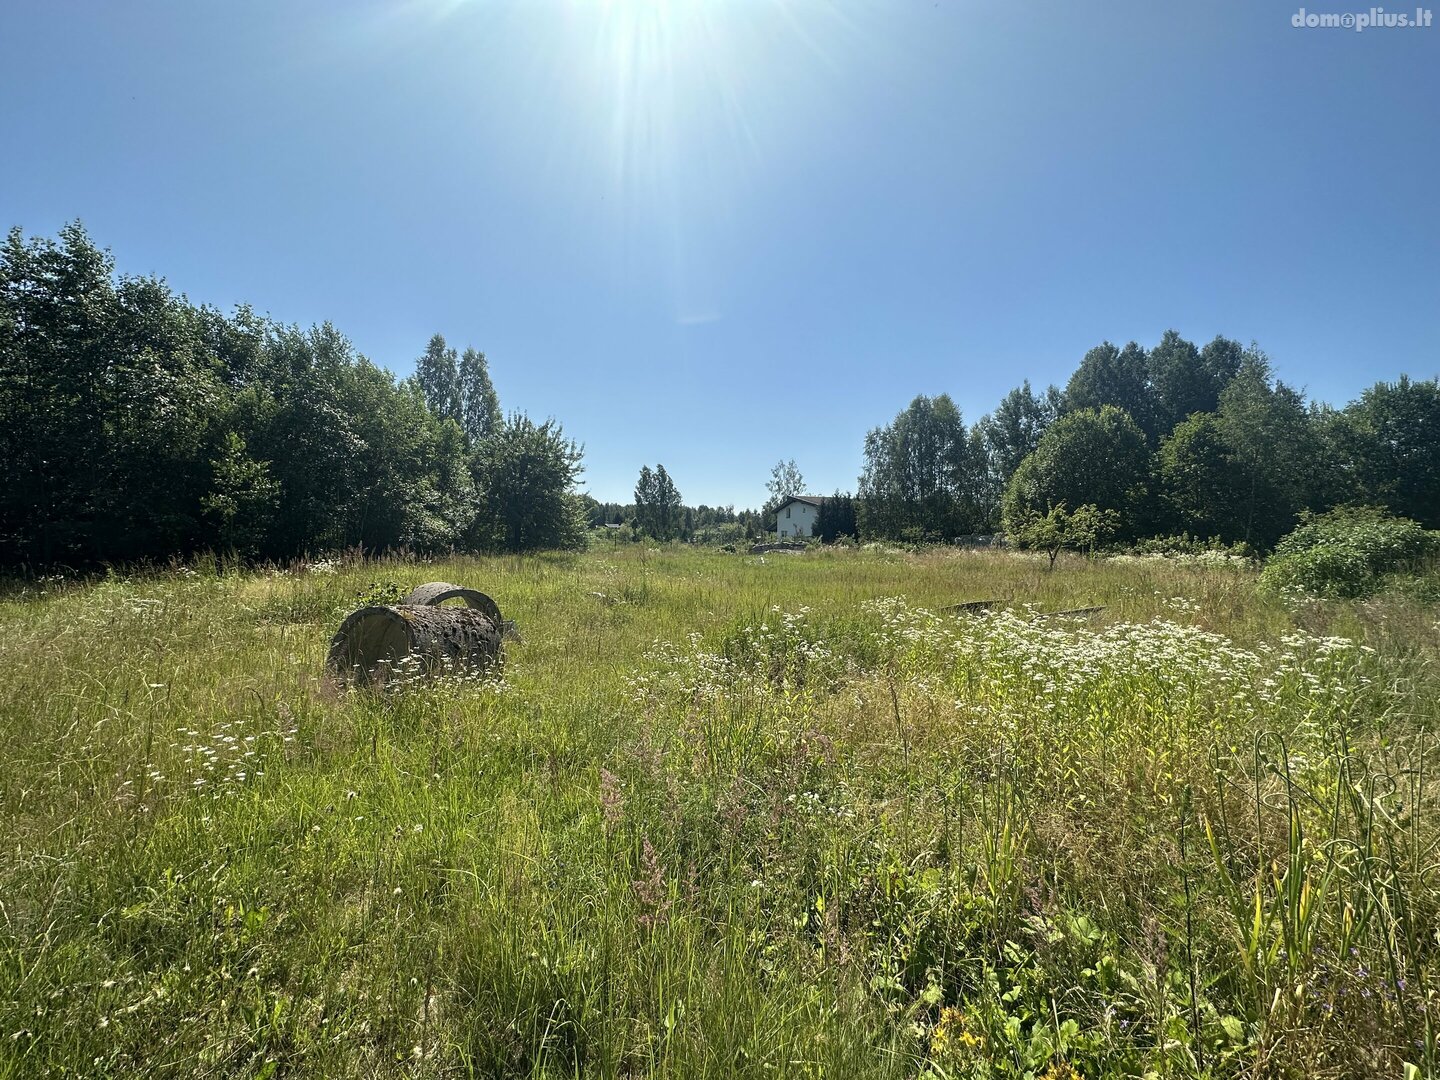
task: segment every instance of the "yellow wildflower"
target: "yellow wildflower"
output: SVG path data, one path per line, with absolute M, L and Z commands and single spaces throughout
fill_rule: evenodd
M 984 1046 L 984 1038 L 970 1030 L 968 1019 L 960 1009 L 945 1006 L 941 1011 L 939 1020 L 931 1033 L 930 1048 L 933 1056 L 941 1056 L 953 1048 L 965 1051 L 975 1051 Z

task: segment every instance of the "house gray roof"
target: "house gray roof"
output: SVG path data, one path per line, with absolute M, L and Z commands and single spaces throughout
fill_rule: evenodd
M 792 495 L 784 500 L 777 506 L 777 510 L 782 509 L 787 505 L 791 503 L 804 503 L 818 508 L 819 507 L 831 501 L 832 497 L 826 496 L 802 495 Z

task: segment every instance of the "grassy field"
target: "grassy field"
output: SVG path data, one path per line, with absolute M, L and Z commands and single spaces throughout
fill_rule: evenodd
M 1250 569 L 1159 561 L 1042 561 L 1003 553 L 831 551 L 765 557 L 627 547 L 575 556 L 326 565 L 267 575 L 185 570 L 76 584 L 9 585 L 0 602 L 0 1076 L 711 1076 L 780 1077 L 1435 1076 L 1440 1002 L 1437 611 L 1400 604 L 1286 606 L 1257 598 Z M 522 628 L 500 680 L 455 680 L 379 695 L 338 691 L 322 674 L 328 638 L 348 610 L 434 578 L 487 590 Z M 941 614 L 946 605 L 996 597 L 1007 605 L 981 618 Z M 1029 613 L 1094 605 L 1107 608 L 1090 619 L 1036 619 Z

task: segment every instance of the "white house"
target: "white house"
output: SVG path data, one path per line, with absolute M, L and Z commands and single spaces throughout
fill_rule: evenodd
M 804 495 L 796 495 L 788 498 L 780 504 L 776 511 L 777 521 L 777 537 L 782 539 L 789 537 L 809 537 L 815 534 L 815 528 L 820 506 L 827 501 L 827 497 Z

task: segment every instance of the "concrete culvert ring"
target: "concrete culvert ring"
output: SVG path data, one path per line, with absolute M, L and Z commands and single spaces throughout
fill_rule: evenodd
M 383 678 L 384 665 L 391 668 L 411 655 L 411 641 L 407 623 L 395 609 L 383 606 L 371 606 L 354 611 L 344 620 L 332 640 L 327 662 L 330 668 L 343 677 L 353 676 L 357 683 L 366 684 L 376 677 Z
M 499 667 L 502 661 L 501 628 L 488 613 L 473 608 L 412 606 L 373 606 L 354 611 L 342 623 L 331 643 L 327 664 L 338 677 L 362 685 L 383 684 L 401 663 L 416 674 L 434 675 L 449 672 L 482 672 Z
M 497 603 L 489 596 L 476 590 L 437 580 L 417 586 L 403 601 L 403 605 L 437 607 L 453 600 L 460 600 L 469 608 L 478 610 L 490 617 L 497 627 L 501 625 L 503 620 Z

